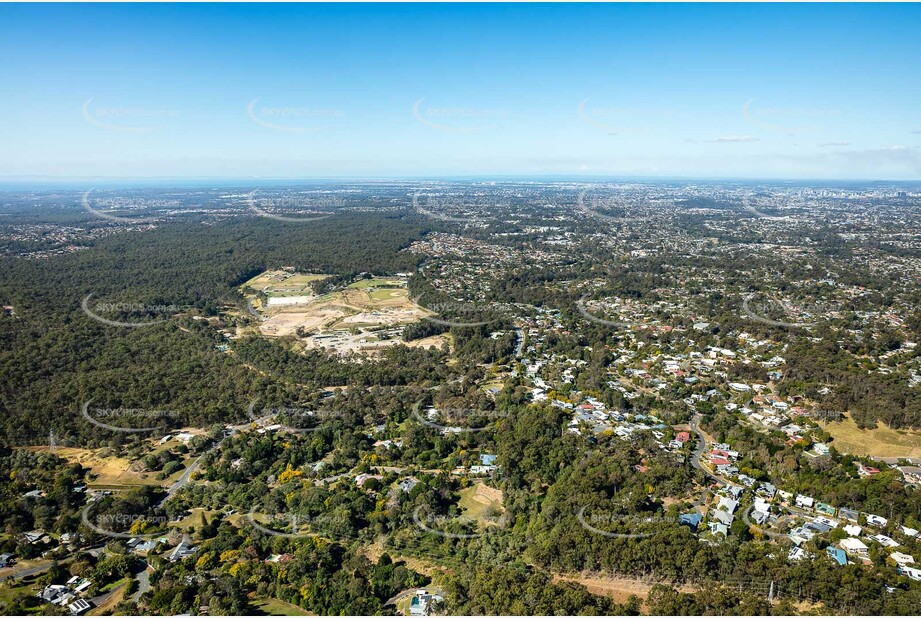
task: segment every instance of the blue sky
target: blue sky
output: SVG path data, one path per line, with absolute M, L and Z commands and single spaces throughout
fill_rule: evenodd
M 218 178 L 515 175 L 678 176 L 768 178 L 921 179 L 921 5 L 550 4 L 383 5 L 0 5 L 0 178 L 37 177 L 197 177 Z

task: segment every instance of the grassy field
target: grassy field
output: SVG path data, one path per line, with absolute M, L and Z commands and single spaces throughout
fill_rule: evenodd
M 119 457 L 102 457 L 98 453 L 101 449 L 94 450 L 74 447 L 63 447 L 59 446 L 54 449 L 55 454 L 70 462 L 79 463 L 84 467 L 89 469 L 94 478 L 88 482 L 88 487 L 92 489 L 119 489 L 150 485 L 166 487 L 177 480 L 194 458 L 187 456 L 182 459 L 183 469 L 179 470 L 166 479 L 158 479 L 159 472 L 144 472 L 137 470 L 132 461 Z M 37 452 L 50 450 L 48 446 L 31 446 L 24 449 Z M 169 444 L 162 447 L 156 447 L 155 452 L 160 452 L 171 447 Z M 157 444 L 154 440 L 150 440 L 151 445 Z M 174 441 L 171 445 L 176 446 Z
M 252 601 L 250 605 L 255 611 L 255 615 L 284 616 L 306 616 L 315 615 L 293 604 L 274 598 L 266 598 Z
M 132 470 L 132 462 L 126 459 L 117 457 L 101 457 L 93 450 L 70 447 L 55 447 L 55 454 L 71 462 L 76 462 L 91 470 L 91 474 L 95 476 L 94 480 L 88 484 L 90 488 L 106 487 L 153 485 L 159 485 L 163 482 L 157 480 L 154 473 L 149 475 Z M 48 450 L 48 447 L 28 447 L 28 450 Z
M 361 280 L 350 285 L 351 288 L 371 288 L 394 287 L 399 287 L 401 288 L 405 286 L 405 280 L 394 278 L 393 279 L 387 278 L 375 278 L 369 279 Z
M 186 531 L 191 527 L 195 527 L 197 529 L 201 527 L 201 515 L 203 511 L 206 515 L 209 523 L 215 521 L 215 515 L 219 514 L 222 511 L 214 510 L 207 510 L 198 507 L 190 509 L 190 514 L 177 522 L 170 522 L 169 526 L 175 528 Z
M 502 491 L 489 487 L 482 483 L 476 483 L 471 486 L 460 491 L 460 498 L 458 503 L 465 517 L 477 521 L 481 526 L 498 525 L 497 519 L 504 511 L 502 504 Z
M 40 613 L 41 607 L 38 601 L 34 596 L 37 590 L 37 580 L 45 574 L 40 573 L 24 578 L 15 580 L 14 585 L 10 586 L 8 581 L 0 585 L 0 614 L 9 615 L 5 608 L 10 603 L 17 597 L 21 595 L 26 595 L 30 597 L 24 605 L 27 613 L 36 615 Z M 0 573 L 7 573 L 6 568 Z M 23 565 L 16 565 L 19 568 Z M 23 561 L 27 563 L 30 561 Z
M 283 271 L 267 271 L 254 277 L 242 285 L 250 287 L 258 291 L 262 291 L 268 288 L 274 289 L 291 288 L 308 288 L 309 284 L 315 281 L 328 277 L 328 275 L 295 273 L 287 273 Z
M 824 428 L 834 439 L 833 444 L 838 451 L 854 455 L 880 457 L 921 457 L 921 432 L 906 430 L 896 430 L 890 429 L 881 424 L 875 430 L 860 429 L 852 419 L 846 417 L 845 421 L 830 423 Z

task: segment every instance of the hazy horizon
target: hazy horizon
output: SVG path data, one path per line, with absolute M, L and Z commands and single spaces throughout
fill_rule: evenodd
M 810 180 L 921 180 L 921 53 L 919 5 L 616 4 L 368 5 L 4 5 L 0 6 L 0 51 L 5 59 L 0 75 L 8 95 L 0 101 L 0 179 L 316 178 L 501 177 L 555 176 Z

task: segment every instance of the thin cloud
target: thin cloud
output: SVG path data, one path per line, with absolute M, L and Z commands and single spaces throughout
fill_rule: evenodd
M 838 142 L 830 142 L 820 143 L 818 147 L 839 147 L 850 146 L 852 143 L 844 141 L 840 141 Z
M 921 135 L 921 129 L 917 129 L 919 130 L 914 130 L 910 132 L 913 134 L 917 134 Z
M 760 138 L 753 136 L 723 136 L 711 139 L 703 140 L 706 143 L 748 143 L 760 141 Z

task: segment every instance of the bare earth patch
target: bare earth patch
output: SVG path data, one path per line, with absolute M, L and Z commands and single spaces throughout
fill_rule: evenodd
M 554 581 L 566 581 L 578 583 L 586 587 L 588 591 L 594 594 L 606 596 L 618 603 L 625 603 L 631 596 L 635 596 L 645 601 L 654 585 L 661 582 L 650 582 L 629 578 L 607 577 L 598 575 L 578 574 L 553 574 Z M 680 592 L 690 593 L 697 591 L 693 586 L 684 585 L 677 588 Z

